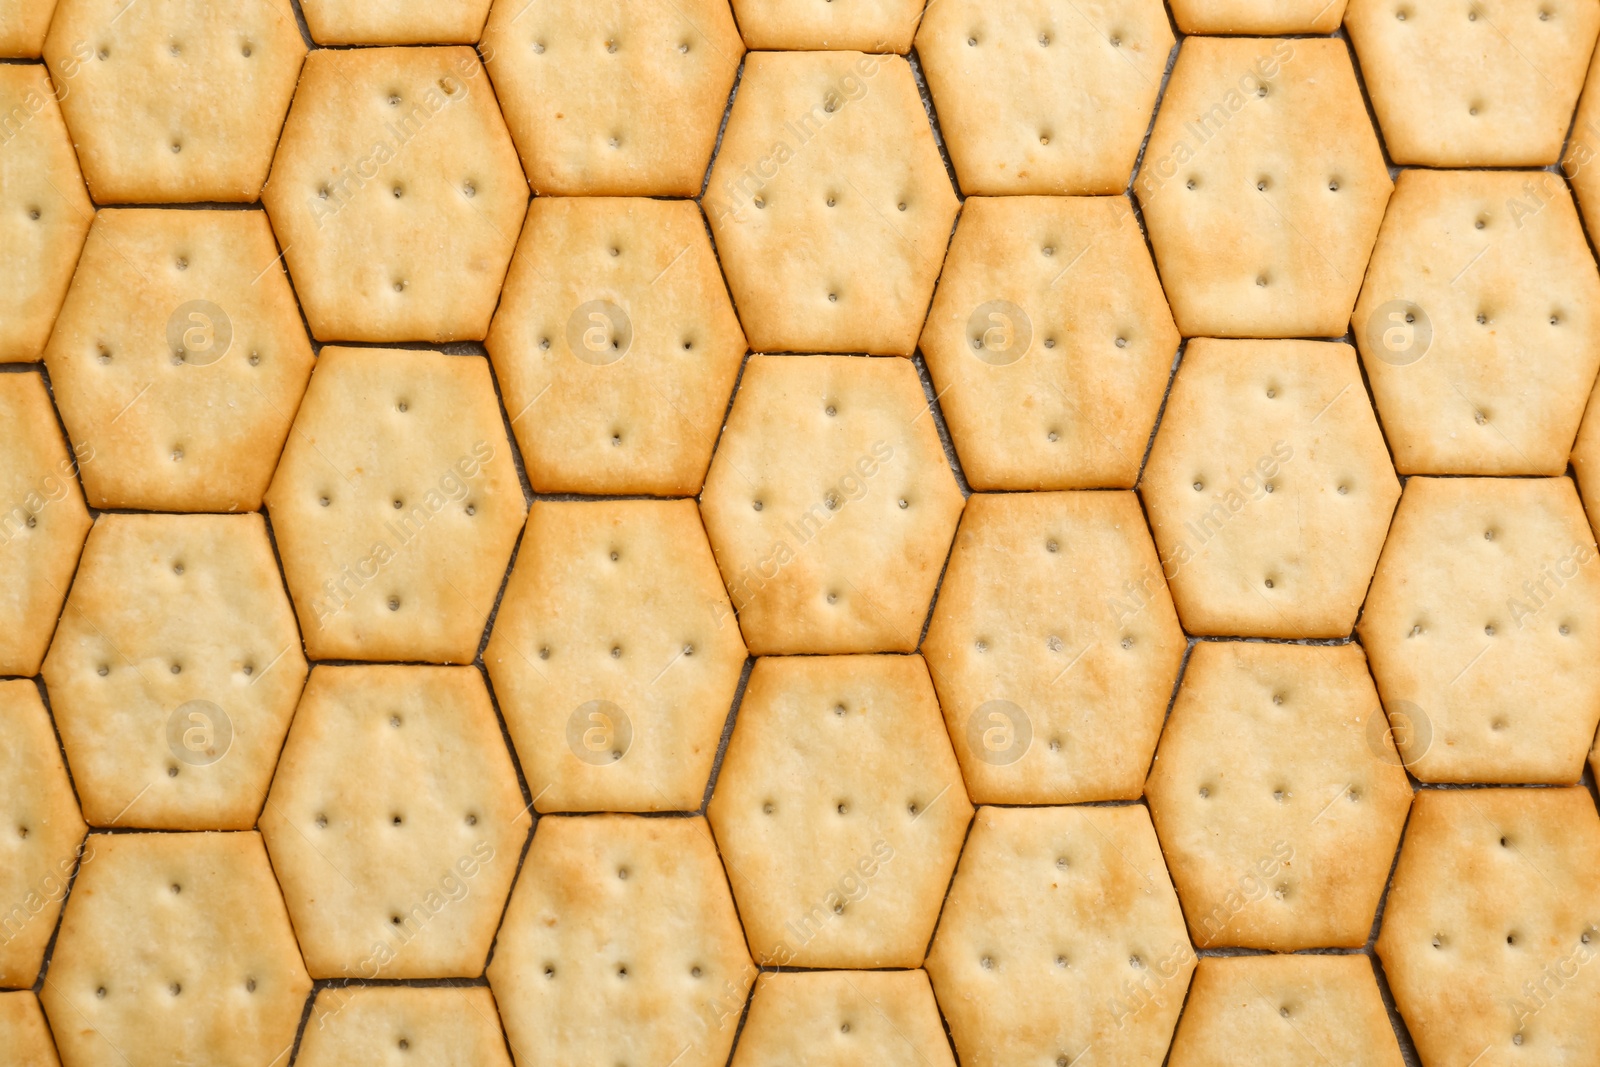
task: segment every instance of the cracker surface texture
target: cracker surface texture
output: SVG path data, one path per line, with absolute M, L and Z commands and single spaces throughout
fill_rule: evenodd
M 380 1063 L 404 1053 L 402 1062 L 417 1067 L 512 1067 L 491 991 L 480 987 L 349 987 L 324 987 L 316 995 L 295 1063 L 304 1067 L 347 1067 L 352 1064 Z
M 60 1063 L 52 1037 L 36 996 L 30 989 L 0 993 L 0 1042 L 4 1043 L 16 1067 L 59 1067 Z
M 753 49 L 778 50 L 851 50 L 905 53 L 909 51 L 927 0 L 830 0 L 822 6 L 808 0 L 732 0 L 732 6 L 747 43 Z
M 1328 34 L 1338 30 L 1345 12 L 1346 0 L 1171 0 L 1172 12 L 1182 33 L 1197 35 L 1270 35 L 1304 33 Z
M 843 971 L 764 974 L 759 980 L 731 1067 L 774 1067 L 779 1064 L 803 1062 L 828 1067 L 955 1067 L 926 972 L 916 970 L 903 972 Z
M 399 0 L 303 0 L 300 6 L 313 40 L 322 45 L 362 45 L 472 44 L 478 41 L 490 9 L 490 0 L 438 0 L 422 5 Z

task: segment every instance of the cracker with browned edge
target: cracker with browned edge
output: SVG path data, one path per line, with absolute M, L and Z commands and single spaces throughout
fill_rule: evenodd
M 404 1054 L 404 1062 L 419 1067 L 512 1067 L 491 991 L 480 987 L 327 986 L 317 993 L 295 1062 L 303 1067 L 347 1067 L 352 1064 L 380 1062 L 397 1052 Z
M 918 970 L 898 972 L 870 971 L 772 972 L 761 976 L 730 1067 L 771 1067 L 800 1062 L 830 1067 L 955 1067 L 926 972 Z
M 8 1050 L 15 1067 L 59 1067 L 60 1063 L 52 1036 L 35 995 L 31 990 L 0 993 L 0 1041 Z

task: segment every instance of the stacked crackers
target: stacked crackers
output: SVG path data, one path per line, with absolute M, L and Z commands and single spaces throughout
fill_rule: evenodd
M 1600 276 L 1585 225 L 1600 218 L 1598 0 L 438 0 L 0 0 L 0 426 L 0 989 L 0 1061 L 7 1065 L 847 1065 L 1596 1064 L 1600 1057 L 1600 834 L 1590 757 L 1600 713 L 1600 406 Z

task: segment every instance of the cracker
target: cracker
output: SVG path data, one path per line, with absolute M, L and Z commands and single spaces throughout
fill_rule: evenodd
M 968 483 L 979 489 L 1132 488 L 1165 392 L 1179 337 L 1129 202 L 1121 198 L 972 197 L 966 201 L 920 343 Z
M 262 517 L 105 514 L 96 521 L 42 673 L 87 820 L 91 825 L 164 829 L 244 829 L 256 822 L 307 668 Z
M 1157 1066 L 1163 1061 L 1196 962 L 1147 812 L 1139 805 L 1117 807 L 980 809 L 944 909 L 927 966 L 963 1067 L 1082 1062 Z
M 926 973 L 918 970 L 903 972 L 824 972 L 768 973 L 761 976 L 730 1067 L 756 1067 L 801 1062 L 838 1067 L 881 1065 L 888 1067 L 956 1067 Z
M 0 245 L 8 250 L 0 265 L 0 362 L 37 360 L 51 331 L 92 219 L 92 209 L 50 80 L 42 67 L 36 65 L 0 64 Z M 6 38 L 0 28 L 0 45 Z
M 755 974 L 710 833 L 702 817 L 658 818 L 610 814 L 579 818 L 541 818 L 509 904 L 488 972 L 513 1053 L 522 1067 L 538 1063 L 675 1064 L 679 1067 L 720 1067 L 725 1064 Z
M 1201 642 L 1192 652 L 1147 785 L 1148 801 L 1194 942 L 1201 947 L 1232 946 L 1288 951 L 1317 947 L 1365 945 L 1412 796 L 1359 645 L 1317 646 L 1247 642 Z
M 963 502 L 935 430 L 919 380 L 910 362 L 840 357 L 755 357 L 749 359 L 701 498 L 703 518 L 748 645 L 758 655 L 810 652 L 913 651 L 917 644 Z
M 94 507 L 173 511 L 258 511 L 315 360 L 265 214 L 260 211 L 110 209 L 99 212 L 45 355 L 63 420 L 78 448 L 91 450 L 95 461 L 82 467 L 86 491 Z
M 1424 1063 L 1579 1063 L 1592 1056 L 1600 1031 L 1600 967 L 1593 966 L 1600 944 L 1600 893 L 1593 874 L 1600 865 L 1600 828 L 1589 792 L 1583 788 L 1555 789 L 1424 790 L 1418 793 L 1386 903 L 1383 924 L 1376 946 L 1390 990 Z
M 910 50 L 926 0 L 829 0 L 822 6 L 809 0 L 731 0 L 747 45 L 753 49 L 790 50 L 851 50 L 904 53 Z
M 347 1067 L 354 1064 L 382 1062 L 396 1050 L 407 1054 L 402 1062 L 419 1067 L 512 1067 L 490 990 L 479 987 L 324 987 L 317 994 L 295 1062 L 302 1067 Z
M 31 987 L 37 977 L 84 840 L 85 828 L 49 717 L 33 680 L 0 681 L 0 841 L 6 842 L 0 849 L 0 900 L 6 903 L 0 918 L 0 987 Z
M 30 990 L 0 993 L 0 1042 L 9 1050 L 10 1062 L 16 1067 L 60 1067 L 53 1039 L 35 994 Z
M 427 351 L 325 347 L 266 498 L 287 583 L 300 617 L 307 650 L 313 658 L 467 663 L 474 657 L 526 510 L 486 359 Z
M 1570 195 L 1558 176 L 1545 172 L 1404 170 L 1380 233 L 1352 325 L 1399 470 L 1407 474 L 1563 474 L 1588 391 L 1600 366 L 1600 280 Z
M 35 58 L 40 55 L 52 15 L 56 5 L 56 0 L 0 0 L 0 58 Z
M 1589 401 L 1575 441 L 1570 460 L 1581 496 L 1584 502 L 1592 529 L 1600 530 L 1600 404 L 1596 398 L 1600 396 L 1600 381 L 1589 396 Z
M 92 462 L 92 450 L 69 452 L 63 442 L 48 393 L 41 379 L 32 373 L 0 374 L 0 509 L 0 608 L 0 675 L 37 675 L 52 635 L 91 523 L 76 476 L 78 462 Z
M 1600 8 L 1586 0 L 1485 0 L 1462 6 L 1387 0 L 1350 0 L 1345 20 L 1388 151 L 1395 163 L 1445 167 L 1544 166 L 1557 161 L 1600 28 Z
M 102 0 L 60 0 L 43 49 L 90 192 L 97 203 L 157 203 L 255 200 L 260 194 L 307 50 L 288 0 L 254 0 L 250 3 L 214 5 L 187 0 L 150 0 L 112 5 Z
M 1595 74 L 1600 68 L 1600 55 L 1590 64 L 1561 162 L 1562 174 L 1569 182 L 1587 227 L 1591 229 L 1600 218 L 1600 77 Z
M 1426 782 L 1572 783 L 1578 779 L 1600 714 L 1600 579 L 1595 540 L 1568 479 L 1409 479 L 1357 629 L 1409 771 Z
M 909 355 L 913 352 L 959 206 L 938 152 L 909 64 L 901 57 L 838 53 L 756 53 L 747 58 L 703 200 L 729 285 L 752 346 L 759 351 L 838 352 Z
M 321 49 L 309 56 L 262 198 L 281 243 L 311 331 L 320 340 L 393 341 L 478 340 L 485 336 L 526 207 L 529 191 L 487 76 L 471 47 Z
M 1133 185 L 1177 323 L 1184 336 L 1335 337 L 1344 335 L 1392 185 L 1343 41 L 1336 39 L 1187 38 L 1181 49 Z
M 302 0 L 301 8 L 313 40 L 322 45 L 358 44 L 375 45 L 472 44 L 480 38 L 490 6 L 490 0 L 440 0 L 424 5 L 408 3 L 403 0 Z
M 959 183 L 966 194 L 1123 193 L 1152 114 L 1174 39 L 1160 0 L 1114 0 L 1086 12 L 1071 0 L 1041 0 L 997 6 L 978 0 L 940 0 L 929 7 L 917 35 L 917 49 Z
M 746 659 L 746 650 L 693 501 L 535 502 L 484 658 L 538 811 L 696 810 L 701 806 L 725 721 Z
M 968 789 L 978 802 L 1035 804 L 1139 797 L 1186 647 L 1143 517 L 1132 492 L 973 495 L 957 536 L 924 647 Z
M 1195 634 L 1333 638 L 1351 633 L 1401 490 L 1366 392 L 1354 350 L 1347 345 L 1318 342 L 1194 339 L 1179 366 L 1141 481 L 1141 493 L 1184 629 Z
M 1173 14 L 1182 33 L 1201 35 L 1272 35 L 1306 33 L 1327 34 L 1338 30 L 1344 14 L 1347 0 L 1172 0 Z
M 66 908 L 41 997 L 66 1063 L 172 1063 L 263 1064 L 287 1061 L 311 987 L 259 834 L 245 833 L 96 835 L 94 861 L 84 866 Z
M 487 343 L 534 491 L 597 494 L 693 495 L 700 489 L 745 350 L 745 342 L 698 210 L 692 202 L 630 199 L 540 197 L 532 205 Z
M 725 0 L 676 0 L 667 4 L 638 4 L 620 0 L 544 0 L 537 4 L 501 4 L 492 11 L 481 47 L 530 184 L 542 195 L 663 195 L 693 197 L 699 194 L 744 49 Z
M 474 667 L 318 666 L 307 683 L 260 822 L 310 972 L 314 978 L 395 979 L 470 977 L 480 973 L 531 822 L 481 676 Z
M 1404 1062 L 1375 981 L 1371 963 L 1364 955 L 1212 957 L 1200 960 L 1168 1062 L 1171 1067 L 1224 1067 L 1246 1059 L 1263 1067 L 1295 1067 L 1306 1063 L 1343 1064 L 1352 1067 L 1402 1067 Z
M 972 814 L 924 663 L 917 655 L 758 659 L 750 677 L 707 813 L 726 861 L 751 948 L 758 962 L 771 966 L 875 968 L 920 966 Z

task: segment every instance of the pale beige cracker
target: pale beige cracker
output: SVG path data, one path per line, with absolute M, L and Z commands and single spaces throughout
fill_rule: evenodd
M 974 494 L 957 535 L 924 646 L 946 723 L 971 794 L 980 803 L 1039 804 L 1138 798 L 1187 646 L 1136 499 L 1131 492 Z
M 0 908 L 0 987 L 30 988 L 36 980 L 71 878 L 81 855 L 86 831 L 49 716 L 33 680 L 0 681 Z
M 973 488 L 1030 490 L 1134 486 L 1167 385 L 1179 337 L 1130 203 L 1124 198 L 972 197 L 967 200 L 919 343 L 965 474 Z
M 956 1067 L 926 972 L 914 971 L 835 971 L 762 974 L 759 981 L 730 1067 L 774 1067 L 801 1062 L 826 1067 Z
M 365 45 L 473 44 L 481 37 L 491 0 L 439 0 L 423 5 L 409 3 L 404 0 L 302 0 L 301 9 L 313 40 L 322 45 L 358 44 Z
M 486 359 L 427 351 L 328 347 L 323 350 L 266 498 L 287 583 L 296 604 L 307 650 L 315 658 L 465 663 L 473 660 L 526 510 Z
M 486 342 L 534 491 L 548 493 L 692 495 L 700 490 L 746 347 L 700 213 L 693 202 L 644 199 L 540 197 L 532 205 Z
M 236 833 L 95 835 L 95 860 L 84 865 L 66 908 L 41 996 L 66 1067 L 119 1063 L 266 1065 L 287 1062 L 312 984 L 302 963 L 267 855 L 257 832 Z
M 1355 351 L 1346 344 L 1292 340 L 1223 340 L 1200 338 L 1189 343 L 1175 378 L 1139 486 L 1185 631 L 1206 635 L 1333 638 L 1347 636 L 1353 628 L 1401 490 L 1363 382 Z
M 1561 161 L 1561 173 L 1569 182 L 1587 228 L 1592 229 L 1600 217 L 1600 78 L 1595 75 L 1600 66 L 1600 55 L 1596 55 L 1588 70 Z
M 1185 336 L 1336 337 L 1344 335 L 1392 185 L 1343 40 L 1190 37 L 1182 45 L 1133 185 L 1178 327 Z
M 620 0 L 543 0 L 536 4 L 499 4 L 491 12 L 480 46 L 529 182 L 540 195 L 648 195 L 694 197 L 700 192 L 744 48 L 725 0 L 677 0 L 664 4 L 641 4 Z
M 815 652 L 911 651 L 916 648 L 963 503 L 914 368 L 905 360 L 821 356 L 787 357 L 754 356 L 747 364 L 701 497 L 702 515 L 748 646 L 757 655 Z
M 1600 279 L 1567 187 L 1556 174 L 1526 171 L 1437 171 L 1403 170 L 1379 235 L 1352 326 L 1399 471 L 1408 474 L 1563 474 L 1588 391 L 1600 366 Z
M 1563 789 L 1423 790 L 1418 793 L 1387 898 L 1377 951 L 1396 1004 L 1424 1064 L 1577 1064 L 1590 1059 L 1600 1032 L 1600 894 L 1593 872 L 1600 867 L 1600 826 L 1590 794 L 1582 787 Z
M 752 346 L 759 351 L 856 352 L 909 356 L 913 353 L 959 206 L 933 137 L 909 64 L 902 57 L 843 53 L 754 53 L 747 58 L 703 200 L 732 294 Z
M 52 1037 L 36 996 L 31 990 L 0 993 L 0 1041 L 7 1049 L 13 1067 L 59 1067 L 60 1063 Z
M 904 53 L 909 51 L 927 0 L 830 0 L 820 5 L 809 0 L 731 0 L 745 40 L 751 49 L 780 50 L 851 50 Z
M 37 675 L 54 630 L 91 521 L 77 478 L 79 463 L 93 462 L 92 449 L 69 451 L 63 441 L 48 391 L 40 377 L 32 373 L 0 374 L 0 675 Z
M 483 657 L 538 811 L 697 811 L 703 802 L 718 745 L 748 655 L 693 500 L 535 502 Z
M 1404 1062 L 1375 980 L 1372 963 L 1365 955 L 1279 955 L 1200 959 L 1183 1016 L 1180 1021 L 1168 1063 L 1172 1067 L 1225 1067 L 1246 1060 L 1261 1067 L 1295 1067 L 1309 1063 L 1348 1065 L 1352 1067 L 1402 1067 Z
M 512 1067 L 492 993 L 483 987 L 329 986 L 317 993 L 295 1062 L 302 1067 L 336 1067 L 385 1062 L 394 1057 L 416 1067 Z
M 973 811 L 923 661 L 919 656 L 843 656 L 758 659 L 750 676 L 708 809 L 754 956 L 764 966 L 877 968 L 920 966 Z
M 1287 951 L 1323 947 L 1360 947 L 1366 943 L 1411 800 L 1411 790 L 1360 647 L 1201 641 L 1194 648 L 1152 767 L 1146 796 L 1194 943 L 1202 947 L 1228 946 Z
M 1592 529 L 1600 529 L 1600 403 L 1595 398 L 1600 395 L 1600 381 L 1590 395 L 1570 457 L 1570 461 Z
M 481 973 L 531 822 L 482 677 L 475 667 L 317 666 L 308 681 L 259 822 L 310 972 L 315 978 L 396 979 L 471 977 Z
M 660 818 L 607 814 L 588 817 L 541 818 L 507 910 L 487 974 L 519 1067 L 548 1063 L 675 1064 L 679 1067 L 721 1067 L 725 1064 L 755 975 L 710 832 L 702 817 Z
M 1112 0 L 1087 10 L 1071 0 L 1027 0 L 998 6 L 975 0 L 939 0 L 929 6 L 917 35 L 917 49 L 959 183 L 967 195 L 1121 193 L 1127 188 L 1175 40 L 1160 0 Z
M 1577 782 L 1600 715 L 1600 572 L 1593 535 L 1569 479 L 1409 479 L 1357 629 L 1408 769 L 1424 782 L 1563 783 Z
M 186 516 L 107 513 L 97 519 L 42 672 L 85 816 L 92 826 L 167 829 L 243 829 L 254 825 L 306 674 L 306 663 L 262 516 Z
M 157 203 L 255 200 L 259 197 L 307 50 L 288 0 L 251 0 L 219 5 L 200 0 L 60 0 L 43 49 L 90 191 L 97 203 Z
M 1196 963 L 1148 815 L 1141 805 L 1106 807 L 980 808 L 929 954 L 927 967 L 963 1067 L 1075 1063 L 1158 1067 L 1162 1064 Z
M 320 49 L 309 56 L 262 196 L 313 335 L 320 340 L 443 342 L 484 338 L 527 205 L 528 189 L 487 76 L 471 47 L 420 48 Z
M 1474 0 L 1466 4 L 1442 4 L 1405 0 L 1350 0 L 1344 21 L 1392 161 L 1438 167 L 1543 166 L 1557 162 L 1600 28 L 1600 7 L 1591 0 Z
M 1327 34 L 1338 30 L 1345 11 L 1346 0 L 1172 0 L 1171 7 L 1179 28 L 1187 35 L 1272 35 L 1306 33 Z
M 94 507 L 170 511 L 258 511 L 315 360 L 264 211 L 109 209 L 99 212 L 44 356 L 66 427 L 78 448 L 93 451 L 94 461 L 81 464 L 86 491 Z
M 40 56 L 50 21 L 56 6 L 56 0 L 3 0 L 0 4 L 0 58 L 35 58 Z
M 45 69 L 37 65 L 0 64 L 0 243 L 8 252 L 0 262 L 0 362 L 33 361 L 39 359 L 65 294 L 94 214 L 51 82 Z

